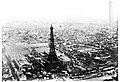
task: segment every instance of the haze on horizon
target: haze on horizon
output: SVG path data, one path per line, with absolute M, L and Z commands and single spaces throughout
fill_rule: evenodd
M 109 1 L 113 1 L 113 21 L 116 22 L 118 15 L 118 0 L 58 0 L 60 1 L 56 0 L 22 0 L 18 1 L 14 0 L 7 1 L 7 3 L 6 4 L 6 0 L 4 0 L 3 3 L 2 8 L 3 6 L 4 10 L 2 10 L 2 20 L 3 24 L 7 22 L 10 23 L 19 23 L 17 22 L 21 23 L 25 22 L 30 23 L 34 22 L 37 23 L 41 22 L 58 23 L 104 23 L 108 24 L 109 16 Z

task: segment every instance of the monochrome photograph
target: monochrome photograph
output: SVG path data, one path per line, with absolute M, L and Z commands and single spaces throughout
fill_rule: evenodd
M 2 51 L 1 56 L 2 60 L 1 61 L 1 78 L 3 82 L 8 81 L 118 81 L 118 0 L 43 0 L 6 0 L 1 3 L 3 3 L 2 8 L 3 8 L 2 13 L 3 13 L 1 19 L 2 19 L 1 36 L 1 43 L 2 43 L 1 47 Z

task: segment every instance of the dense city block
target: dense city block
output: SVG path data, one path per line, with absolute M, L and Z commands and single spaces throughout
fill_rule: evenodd
M 15 27 L 7 27 L 3 26 L 2 39 L 2 80 L 5 81 L 17 81 L 42 80 L 58 80 L 62 81 L 71 80 L 77 81 L 82 80 L 90 80 L 111 81 L 118 81 L 118 27 L 116 22 L 112 27 L 112 29 L 110 29 L 108 25 L 102 24 L 75 23 L 73 24 L 52 24 L 54 25 L 47 24 L 42 27 L 43 26 L 38 27 L 34 25 L 31 25 L 27 28 L 21 26 Z

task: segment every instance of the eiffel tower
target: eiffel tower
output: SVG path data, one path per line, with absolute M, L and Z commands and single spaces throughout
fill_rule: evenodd
M 58 60 L 55 50 L 54 39 L 53 30 L 53 26 L 51 24 L 50 31 L 50 45 L 49 43 L 50 49 L 49 56 L 48 57 L 48 61 L 52 63 L 53 62 L 57 62 Z
M 50 51 L 47 59 L 49 62 L 50 63 L 46 63 L 46 70 L 50 72 L 60 72 L 61 70 L 62 68 L 63 70 L 63 62 L 59 59 L 58 58 L 55 51 L 54 38 L 53 31 L 53 27 L 51 24 L 50 31 L 50 42 L 49 47 L 50 45 Z

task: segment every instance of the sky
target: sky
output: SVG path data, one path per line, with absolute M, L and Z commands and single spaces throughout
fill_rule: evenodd
M 118 1 L 120 0 L 3 0 L 1 4 L 2 12 L 1 18 L 2 23 L 10 22 L 12 23 L 16 21 L 32 21 L 50 22 L 55 22 L 59 23 L 68 22 L 79 23 L 83 22 L 104 23 L 108 23 L 109 15 L 109 1 L 113 1 L 112 7 L 113 13 L 113 19 L 116 20 L 118 13 Z

